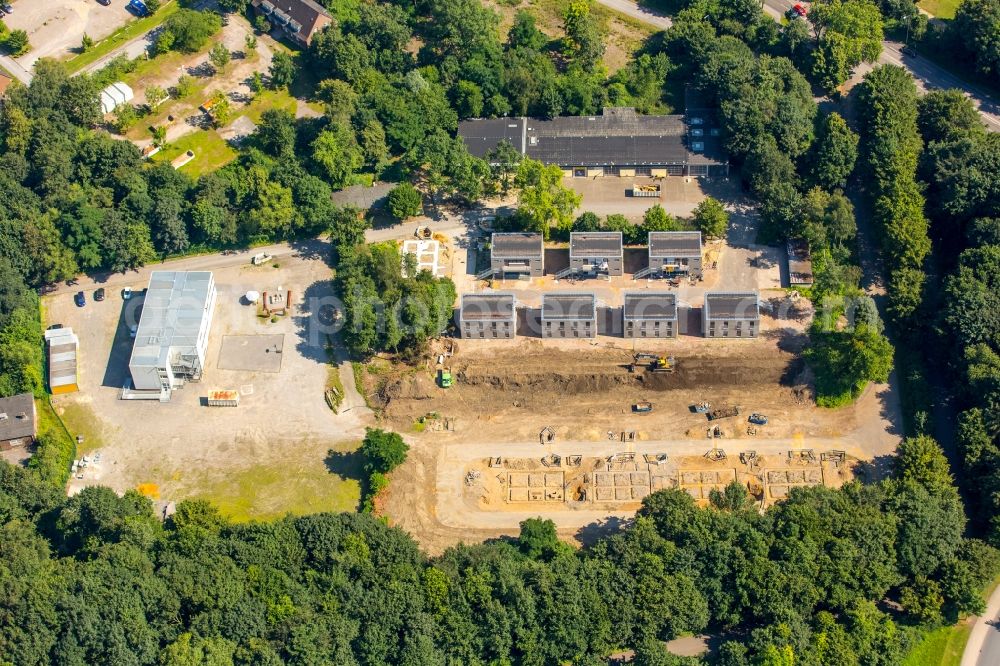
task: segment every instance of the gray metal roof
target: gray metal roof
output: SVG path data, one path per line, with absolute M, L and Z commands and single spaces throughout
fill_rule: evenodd
M 528 233 L 492 233 L 491 244 L 491 256 L 495 258 L 533 258 L 542 257 L 544 253 L 542 234 Z
M 188 272 L 154 271 L 151 275 L 149 286 L 145 294 L 129 366 L 163 367 L 169 361 L 168 356 L 172 349 L 184 353 L 197 348 L 197 339 L 213 282 L 212 273 L 207 271 Z
M 499 293 L 484 293 L 482 294 L 463 294 L 461 302 L 460 318 L 464 321 L 514 321 L 516 317 L 515 310 L 515 302 L 513 294 Z
M 542 315 L 542 320 L 573 320 L 596 321 L 596 299 L 593 293 L 563 293 L 557 294 L 543 294 Z
M 670 232 L 650 232 L 648 236 L 649 252 L 650 257 L 701 257 L 701 231 L 672 231 Z
M 570 257 L 600 257 L 623 256 L 622 232 L 572 232 L 570 236 Z
M 677 318 L 676 295 L 669 292 L 661 292 L 648 291 L 637 293 L 625 293 L 623 310 L 625 319 L 652 320 L 673 320 Z
M 545 163 L 566 167 L 611 166 L 658 166 L 692 164 L 726 164 L 726 158 L 719 148 L 719 141 L 707 135 L 697 139 L 705 145 L 703 151 L 695 153 L 689 149 L 685 117 L 681 115 L 640 115 L 632 108 L 604 108 L 602 115 L 559 117 L 547 120 L 531 118 L 474 119 L 459 123 L 458 132 L 472 155 L 483 158 L 503 140 L 508 141 L 522 154 Z
M 707 319 L 750 320 L 759 320 L 759 301 L 757 292 L 730 292 L 720 293 L 706 293 L 705 298 L 705 315 Z
M 23 393 L 10 397 L 0 399 L 0 441 L 18 439 L 35 435 L 35 414 L 33 396 L 29 393 Z

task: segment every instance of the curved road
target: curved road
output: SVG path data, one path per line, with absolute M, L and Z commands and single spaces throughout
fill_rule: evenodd
M 995 666 L 1000 663 L 1000 586 L 993 593 L 988 601 L 986 613 L 977 618 L 969 637 L 959 666 Z

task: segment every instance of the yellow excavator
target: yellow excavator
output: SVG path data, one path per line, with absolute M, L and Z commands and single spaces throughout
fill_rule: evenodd
M 640 367 L 646 369 L 651 372 L 658 373 L 664 372 L 669 373 L 674 373 L 676 366 L 676 359 L 672 356 L 666 356 L 654 354 L 642 353 L 637 353 L 634 357 L 632 368 L 633 373 L 636 367 Z

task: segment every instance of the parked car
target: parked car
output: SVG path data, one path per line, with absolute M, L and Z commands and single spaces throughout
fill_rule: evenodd
M 767 425 L 769 419 L 764 415 L 757 413 L 753 413 L 749 416 L 748 420 L 751 424 L 758 425 Z
M 129 326 L 129 330 L 130 338 L 135 338 L 137 334 L 137 325 L 134 324 Z
M 104 6 L 108 6 L 111 4 L 111 0 L 97 0 L 99 4 L 103 5 Z
M 4 2 L 0 2 L 0 9 L 1 9 L 8 14 L 12 14 L 13 10 L 13 8 L 11 4 Z
M 52 324 L 48 326 L 46 330 L 58 330 L 63 328 L 63 324 L 62 324 L 56 323 L 58 324 Z
M 86 304 L 86 298 L 84 292 L 80 291 L 81 292 L 77 292 L 74 298 L 75 304 L 79 307 L 84 307 Z
M 123 300 L 129 300 L 132 296 L 132 291 L 131 287 L 125 287 L 122 291 L 122 296 Z
M 103 287 L 97 289 L 94 293 L 94 300 L 99 302 L 105 300 L 105 290 Z

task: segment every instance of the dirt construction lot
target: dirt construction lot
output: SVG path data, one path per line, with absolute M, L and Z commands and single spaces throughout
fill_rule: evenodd
M 24 67 L 30 69 L 34 62 L 43 57 L 61 59 L 74 53 L 80 46 L 84 33 L 98 42 L 135 17 L 126 8 L 126 0 L 116 0 L 106 7 L 93 0 L 15 0 L 13 13 L 2 18 L 11 30 L 22 29 L 27 32 L 33 50 L 17 60 Z
M 72 289 L 45 299 L 47 322 L 72 326 L 80 338 L 80 391 L 52 400 L 72 432 L 85 435 L 84 452 L 92 461 L 70 485 L 71 493 L 89 484 L 103 484 L 120 491 L 141 486 L 149 494 L 170 501 L 192 496 L 208 496 L 239 517 L 269 515 L 281 508 L 352 510 L 357 505 L 357 480 L 343 481 L 328 470 L 327 451 L 347 448 L 363 436 L 364 406 L 348 402 L 337 416 L 325 404 L 323 391 L 331 371 L 325 346 L 330 274 L 323 250 L 314 255 L 276 254 L 273 265 L 250 266 L 248 254 L 229 258 L 234 265 L 213 268 L 218 292 L 203 380 L 175 391 L 169 403 L 118 399 L 132 346 L 127 323 L 141 303 L 141 293 L 125 304 L 120 296 L 123 285 L 140 291 L 147 283 L 148 270 L 108 284 L 106 301 L 95 302 L 89 289 L 85 308 L 74 306 Z M 240 301 L 247 290 L 274 290 L 280 287 L 293 290 L 294 314 L 274 322 L 257 316 L 256 308 Z M 238 389 L 242 404 L 235 408 L 201 406 L 209 389 Z M 170 262 L 169 269 L 199 269 L 208 257 Z M 95 451 L 100 453 L 100 464 L 92 464 Z

